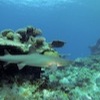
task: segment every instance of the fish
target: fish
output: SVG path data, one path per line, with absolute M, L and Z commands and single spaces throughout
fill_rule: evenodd
M 64 41 L 59 40 L 55 40 L 53 41 L 52 41 L 51 45 L 50 43 L 51 47 L 57 48 L 62 47 L 63 47 L 65 43 Z
M 9 53 L 8 52 L 7 50 L 6 53 L 6 54 L 2 56 L 0 56 L 0 61 L 3 61 L 8 63 L 6 64 L 14 63 L 12 64 L 17 64 L 17 65 L 20 71 L 23 67 L 28 66 L 37 67 L 48 68 L 49 68 L 53 66 L 59 67 L 66 66 L 68 65 L 68 61 L 67 61 L 64 59 L 59 57 L 55 57 L 43 55 L 38 53 L 24 54 L 18 55 L 20 54 L 16 55 L 13 55 Z

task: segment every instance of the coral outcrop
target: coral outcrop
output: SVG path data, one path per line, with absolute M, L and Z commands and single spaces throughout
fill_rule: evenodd
M 2 70 L 1 70 L 4 73 L 0 75 L 3 76 L 3 74 L 7 73 L 6 74 L 10 74 L 10 70 L 12 74 L 12 69 L 13 69 L 13 71 L 15 71 L 15 72 L 13 72 L 15 76 L 15 73 L 17 73 L 18 74 L 19 72 L 17 67 L 17 65 L 16 65 L 17 63 L 13 63 L 13 62 L 16 62 L 17 60 L 16 61 L 13 61 L 13 62 L 9 61 L 9 59 L 7 60 L 7 57 L 9 58 L 8 56 L 6 56 L 5 52 L 6 53 L 5 51 L 9 52 L 12 56 L 10 56 L 10 59 L 11 57 L 14 57 L 15 54 L 15 57 L 17 57 L 16 59 L 18 59 L 19 56 L 20 56 L 20 59 L 22 57 L 22 54 L 24 56 L 25 54 L 28 55 L 28 54 L 30 55 L 33 52 L 33 55 L 32 56 L 27 56 L 27 57 L 30 57 L 31 59 L 32 60 L 32 56 L 34 56 L 35 55 L 36 56 L 36 60 L 35 61 L 33 61 L 33 66 L 34 66 L 34 68 L 32 68 L 31 70 L 33 69 L 34 71 L 31 72 L 34 72 L 34 77 L 37 77 L 37 78 L 40 77 L 40 73 L 41 73 L 41 67 L 39 67 L 43 65 L 43 66 L 49 66 L 50 64 L 53 64 L 56 61 L 58 63 L 60 62 L 62 63 L 63 61 L 62 59 L 59 59 L 60 58 L 60 54 L 56 50 L 54 50 L 54 48 L 50 45 L 50 43 L 46 42 L 46 39 L 42 36 L 42 31 L 39 29 L 34 27 L 36 27 L 28 26 L 26 28 L 18 29 L 17 31 L 14 31 L 10 29 L 7 29 L 0 32 L 1 34 L 0 34 L 0 49 L 1 51 L 0 51 L 0 55 L 2 55 L 2 56 L 5 55 L 4 57 L 1 57 L 2 60 L 0 61 L 0 64 L 1 66 L 0 67 Z M 30 64 L 27 64 L 27 65 L 25 63 L 27 63 L 25 62 L 25 63 L 22 63 L 23 61 L 20 61 L 18 65 L 20 65 L 20 67 L 24 67 L 25 66 L 25 67 L 29 66 Z M 41 59 L 41 63 L 39 64 L 38 63 L 34 63 L 34 62 L 38 60 Z M 26 72 L 23 72 L 26 71 L 24 69 L 26 69 L 27 68 L 21 69 L 25 71 L 22 71 L 23 73 L 26 73 Z M 56 45 L 61 45 L 61 42 L 58 43 L 56 43 Z M 3 60 L 5 56 L 6 57 L 6 60 Z M 46 56 L 53 56 L 51 58 Z M 4 61 L 9 61 L 8 63 L 7 62 L 6 63 Z M 9 62 L 11 62 L 11 64 L 8 64 Z M 48 63 L 51 63 L 47 65 L 47 61 Z M 53 58 L 53 57 L 57 57 L 57 58 Z M 37 53 L 37 54 L 34 54 L 34 53 Z M 38 54 L 41 54 L 40 56 Z M 19 55 L 19 56 L 16 56 L 16 55 Z M 45 56 L 42 56 L 42 55 L 45 55 Z M 52 59 L 51 61 L 50 59 Z M 35 60 L 35 57 L 34 57 Z M 45 60 L 46 60 L 46 63 Z M 38 69 L 37 66 L 38 66 Z M 13 67 L 13 68 L 10 68 Z M 39 56 L 37 57 L 37 56 Z M 38 57 L 40 57 L 38 58 Z M 47 60 L 47 59 L 49 59 Z M 58 59 L 58 61 L 57 60 Z M 32 61 L 31 62 L 32 63 Z M 52 63 L 52 62 L 54 62 Z M 43 64 L 43 63 L 45 63 Z M 37 64 L 35 65 L 35 64 Z M 44 64 L 46 64 L 44 65 Z M 28 68 L 30 68 L 28 67 Z M 9 69 L 11 69 L 9 70 Z M 20 71 L 20 72 L 22 72 Z M 32 74 L 33 75 L 33 73 Z M 37 77 L 37 76 L 39 76 Z M 63 44 L 63 43 L 62 43 Z M 8 55 L 8 54 L 7 54 Z M 36 55 L 37 55 L 37 56 Z M 26 56 L 25 56 L 26 57 Z M 42 57 L 42 58 L 41 58 Z M 13 59 L 14 59 L 14 58 Z M 60 60 L 61 60 L 61 61 Z M 42 65 L 41 65 L 42 64 Z M 24 66 L 23 66 L 24 65 Z M 26 65 L 26 66 L 25 65 Z M 57 66 L 58 66 L 58 65 Z M 14 69 L 15 68 L 15 69 Z M 8 71 L 7 71 L 8 70 Z M 35 73 L 36 73 L 36 74 Z
M 0 61 L 0 100 L 100 100 L 100 57 L 99 52 L 100 52 L 99 48 L 100 44 L 100 40 L 98 40 L 96 44 L 96 45 L 90 47 L 92 55 L 82 58 L 76 58 L 75 60 L 71 61 L 68 67 L 59 67 L 58 70 L 56 66 L 52 66 L 52 67 L 53 68 L 49 69 L 48 68 L 44 70 L 44 68 L 33 66 L 35 67 L 26 66 L 21 70 L 19 70 L 17 65 L 13 63 L 7 65 L 4 61 Z M 28 26 L 27 28 L 21 29 L 17 31 L 9 30 L 5 30 L 1 32 L 0 37 L 0 57 L 5 55 L 5 51 L 7 50 L 11 55 L 19 55 L 28 54 L 32 52 L 34 52 L 42 55 L 49 56 L 55 60 L 54 58 L 60 59 L 61 61 L 61 56 L 54 48 L 62 47 L 65 43 L 65 42 L 57 40 L 52 42 L 46 42 L 46 39 L 42 36 L 41 35 L 41 31 L 31 26 Z

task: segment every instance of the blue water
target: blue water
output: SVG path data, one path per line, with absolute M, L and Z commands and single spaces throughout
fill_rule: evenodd
M 48 42 L 58 39 L 62 40 L 66 42 L 66 44 L 63 48 L 57 49 L 61 54 L 64 54 L 69 56 L 69 58 L 74 59 L 78 57 L 82 57 L 90 55 L 90 51 L 88 47 L 89 45 L 93 45 L 100 37 L 100 0 L 0 0 L 0 31 L 2 31 L 4 29 L 11 28 L 9 29 L 17 30 L 18 28 L 22 28 L 28 26 L 28 25 L 32 25 L 43 30 L 43 36 L 46 37 L 46 38 Z

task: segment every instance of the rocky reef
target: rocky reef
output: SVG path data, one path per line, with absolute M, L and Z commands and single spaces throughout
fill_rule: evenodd
M 4 61 L 0 61 L 0 100 L 100 100 L 100 55 L 95 55 L 95 53 L 92 53 L 92 55 L 82 58 L 77 58 L 73 61 L 69 61 L 70 64 L 68 66 L 62 67 L 53 66 L 53 68 L 47 68 L 45 69 L 41 67 L 39 67 L 33 66 L 35 67 L 25 66 L 23 69 L 19 70 L 17 64 L 12 63 L 7 65 Z M 39 29 L 35 28 L 31 26 L 28 26 L 28 27 L 14 31 L 10 29 L 5 30 L 1 32 L 0 37 L 0 57 L 5 55 L 5 50 L 6 50 L 12 55 L 17 55 L 30 54 L 31 52 L 35 52 L 44 56 L 51 56 L 58 59 L 58 56 L 61 60 L 62 56 L 53 48 L 58 48 L 64 46 L 65 42 L 59 40 L 55 40 L 52 42 L 48 43 L 44 37 L 42 35 L 42 31 Z M 97 42 L 96 47 L 97 45 L 100 42 Z M 99 49 L 98 50 L 100 53 Z

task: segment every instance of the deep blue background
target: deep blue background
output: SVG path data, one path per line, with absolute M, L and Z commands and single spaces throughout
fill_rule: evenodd
M 83 4 L 71 3 L 66 4 L 66 7 L 55 7 L 51 9 L 47 8 L 49 7 L 43 8 L 28 7 L 26 6 L 20 7 L 16 5 L 14 5 L 0 4 L 0 31 L 4 30 L 2 29 L 10 28 L 14 30 L 18 30 L 16 29 L 21 28 L 28 26 L 26 25 L 32 25 L 38 28 L 41 28 L 43 32 L 43 36 L 45 36 L 46 37 L 48 42 L 57 39 L 63 40 L 68 43 L 66 43 L 65 47 L 64 47 L 58 50 L 63 54 L 69 55 L 70 53 L 70 58 L 73 58 L 86 56 L 90 54 L 90 50 L 89 50 L 88 46 L 94 44 L 100 37 L 100 9 L 99 4 L 100 6 L 100 1 L 98 0 L 91 0 L 91 2 L 84 2 Z

